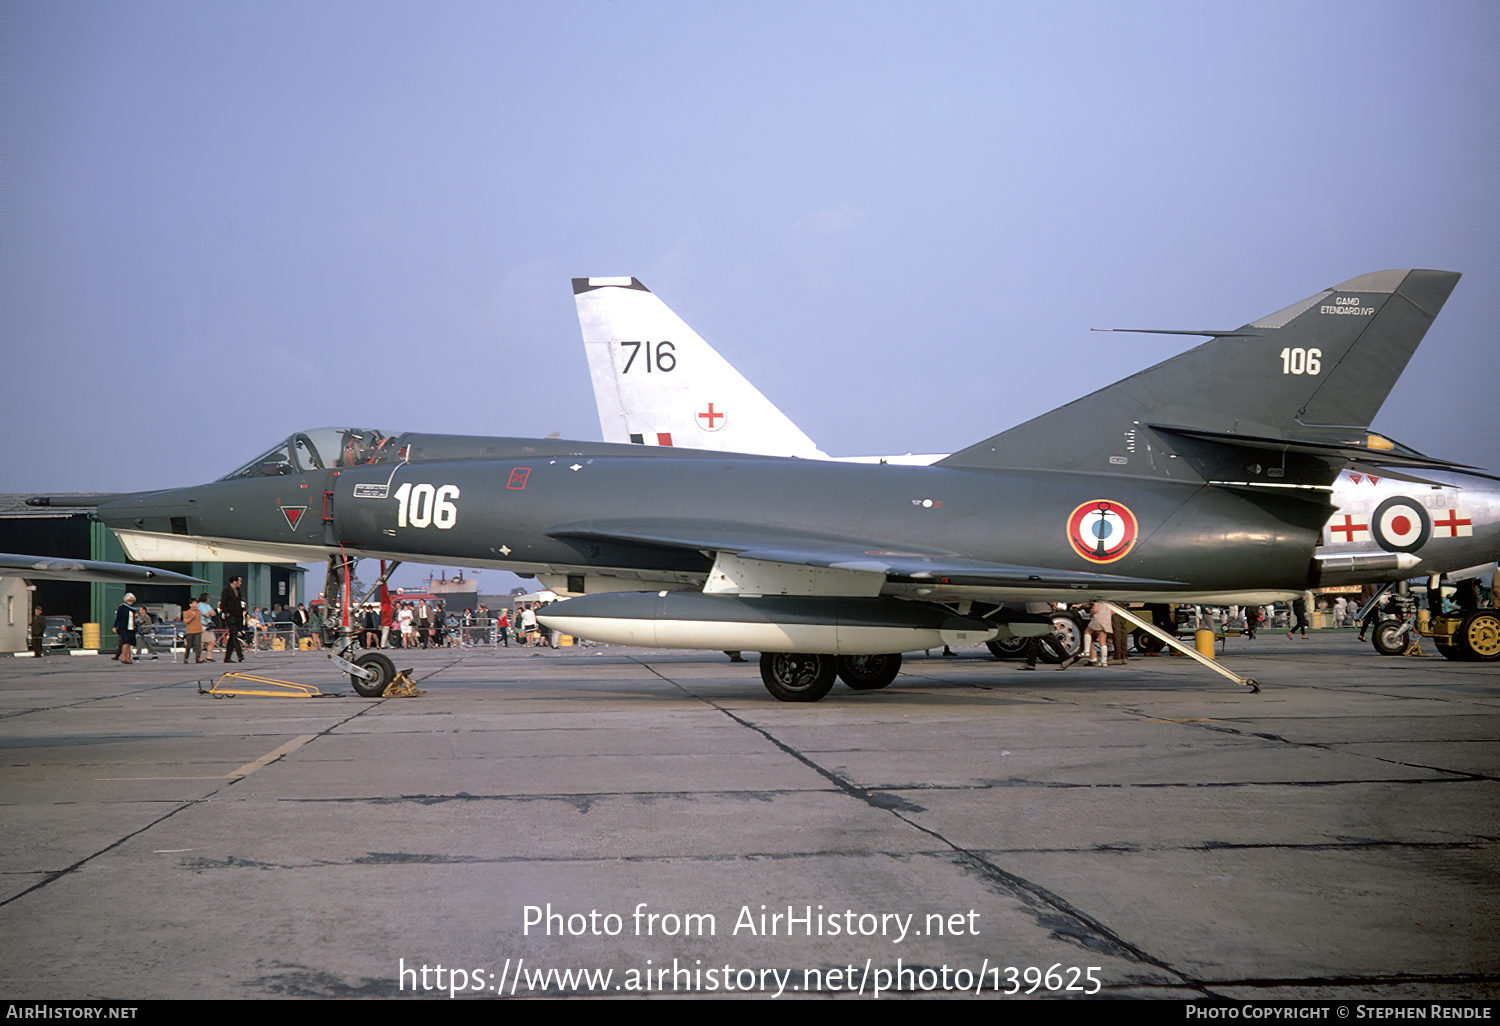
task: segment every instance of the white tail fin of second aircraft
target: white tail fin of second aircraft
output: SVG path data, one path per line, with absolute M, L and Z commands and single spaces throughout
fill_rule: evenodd
M 604 441 L 681 447 L 851 462 L 929 465 L 946 454 L 830 457 L 707 343 L 636 278 L 573 278 L 574 290 Z
M 573 285 L 604 440 L 819 459 L 828 459 L 812 440 L 636 278 L 574 278 Z

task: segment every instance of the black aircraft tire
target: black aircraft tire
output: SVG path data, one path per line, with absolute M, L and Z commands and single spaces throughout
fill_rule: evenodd
M 1077 657 L 1082 654 L 1084 645 L 1084 627 L 1080 620 L 1070 613 L 1060 612 L 1053 615 L 1054 635 L 1069 657 Z M 1039 655 L 1040 660 L 1049 664 L 1058 664 L 1061 660 L 1050 646 L 1042 645 Z
M 1454 661 L 1465 661 L 1467 657 L 1465 655 L 1458 645 L 1452 644 L 1447 644 L 1440 641 L 1435 641 L 1435 646 L 1440 655 L 1449 660 Z
M 859 691 L 871 691 L 885 688 L 897 678 L 902 662 L 902 655 L 898 653 L 887 655 L 873 655 L 841 656 L 836 659 L 837 675 L 849 688 Z
M 985 643 L 992 656 L 998 660 L 1002 660 L 1018 658 L 1024 653 L 1028 638 L 1007 638 L 991 640 Z
M 1377 624 L 1373 634 L 1372 644 L 1381 655 L 1394 656 L 1400 655 L 1407 649 L 1399 633 L 1403 622 L 1397 619 L 1384 619 Z
M 783 653 L 762 653 L 760 663 L 761 677 L 768 691 L 777 699 L 784 702 L 816 702 L 825 696 L 833 686 L 837 671 L 835 657 L 830 655 Z
M 371 698 L 380 697 L 396 675 L 395 667 L 392 661 L 382 653 L 368 652 L 351 661 L 357 666 L 375 670 L 378 675 L 376 680 L 366 681 L 351 674 L 351 683 L 356 693 L 361 696 Z
M 1455 636 L 1456 646 L 1465 660 L 1489 662 L 1500 661 L 1500 614 L 1489 610 L 1481 610 L 1470 613 L 1463 619 Z
M 1161 652 L 1166 645 L 1161 639 L 1138 628 L 1132 635 L 1133 646 L 1138 653 L 1145 654 L 1152 654 Z

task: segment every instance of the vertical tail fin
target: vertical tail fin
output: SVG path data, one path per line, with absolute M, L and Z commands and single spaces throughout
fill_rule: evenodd
M 604 440 L 822 459 L 826 457 L 801 430 L 636 278 L 573 278 L 573 288 Z
M 1182 332 L 1214 336 L 1210 341 L 1094 393 L 960 451 L 940 463 L 951 466 L 1000 466 L 1139 471 L 1146 465 L 1148 425 L 1156 424 L 1238 435 L 1335 442 L 1363 440 L 1368 427 L 1461 275 L 1437 270 L 1388 270 L 1361 275 L 1232 331 Z M 1103 335 L 1095 345 L 1100 352 L 1120 345 L 1119 335 Z

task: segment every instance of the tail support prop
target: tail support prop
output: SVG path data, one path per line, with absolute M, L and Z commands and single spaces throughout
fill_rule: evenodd
M 1115 603 L 1103 602 L 1103 605 L 1116 615 L 1162 641 L 1181 654 L 1189 657 L 1236 683 L 1247 687 L 1253 692 L 1260 692 L 1258 682 L 1253 679 L 1241 677 L 1182 643 L 1174 636 L 1158 627 L 1136 616 Z

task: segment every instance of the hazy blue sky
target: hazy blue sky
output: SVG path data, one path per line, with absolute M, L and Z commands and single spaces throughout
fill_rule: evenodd
M 832 454 L 954 450 L 1191 346 L 1194 339 L 1089 334 L 1090 326 L 1234 327 L 1366 270 L 1413 266 L 1460 270 L 1466 275 L 1376 423 L 1396 438 L 1435 455 L 1500 469 L 1500 358 L 1500 4 L 1486 3 L 643 3 L 636 0 L 506 3 L 44 2 L 0 3 L 0 276 L 0 490 L 127 490 L 184 485 L 220 475 L 296 428 L 355 422 L 393 429 L 599 437 L 569 277 L 639 276 Z

